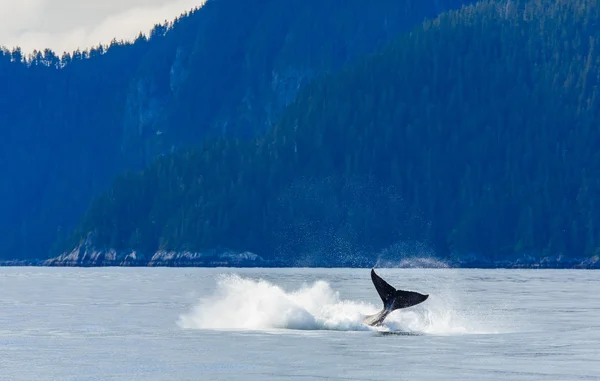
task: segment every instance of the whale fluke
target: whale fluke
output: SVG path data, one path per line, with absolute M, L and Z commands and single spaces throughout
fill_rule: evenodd
M 426 294 L 422 294 L 412 291 L 397 290 L 376 274 L 373 268 L 371 271 L 371 278 L 376 289 L 383 302 L 384 306 L 382 310 L 378 313 L 373 315 L 369 315 L 364 318 L 364 323 L 373 326 L 381 325 L 388 315 L 395 310 L 410 307 L 424 302 L 430 296 Z

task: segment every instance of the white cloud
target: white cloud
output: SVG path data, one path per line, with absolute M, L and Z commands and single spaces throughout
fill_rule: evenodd
M 28 25 L 33 25 L 40 20 L 38 20 L 41 13 L 40 11 L 45 0 L 0 0 L 0 38 L 11 33 L 18 32 L 23 29 Z
M 131 40 L 141 32 L 148 33 L 155 24 L 174 19 L 182 13 L 203 4 L 204 0 L 105 0 L 101 1 L 89 0 L 0 0 L 0 44 L 9 47 L 20 46 L 26 52 L 51 48 L 60 54 L 65 51 L 83 50 L 100 43 L 107 44 L 114 38 L 118 40 Z

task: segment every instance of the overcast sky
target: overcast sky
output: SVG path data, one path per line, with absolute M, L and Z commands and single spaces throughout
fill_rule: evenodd
M 30 52 L 34 49 L 42 50 L 48 47 L 60 54 L 65 51 L 72 51 L 78 48 L 83 50 L 99 43 L 108 43 L 114 38 L 128 40 L 136 37 L 140 31 L 147 33 L 155 24 L 174 19 L 182 13 L 202 4 L 205 0 L 0 0 L 0 45 L 11 49 L 15 46 L 21 46 L 25 52 Z

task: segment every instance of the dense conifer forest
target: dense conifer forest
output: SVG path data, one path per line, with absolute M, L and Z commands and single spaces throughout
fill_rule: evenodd
M 466 0 L 383 1 L 334 0 L 320 1 L 288 0 L 209 0 L 204 6 L 184 14 L 176 20 L 156 26 L 148 36 L 142 35 L 132 42 L 114 41 L 108 45 L 62 54 L 48 50 L 30 53 L 11 47 L 0 49 L 0 158 L 4 164 L 0 169 L 1 184 L 0 189 L 0 259 L 43 258 L 58 253 L 95 196 L 107 191 L 117 174 L 127 170 L 143 170 L 158 157 L 201 143 L 205 138 L 251 139 L 272 130 L 284 108 L 294 100 L 299 89 L 322 75 L 333 72 L 386 44 L 400 34 L 447 9 L 458 9 Z M 151 198 L 157 202 L 166 194 L 158 192 Z M 146 247 L 155 247 L 155 243 L 138 241 Z M 132 216 L 131 223 L 140 223 Z M 240 246 L 247 239 L 240 237 Z
M 477 257 L 482 261 L 511 261 L 527 255 L 550 264 L 572 260 L 597 262 L 600 245 L 600 207 L 597 197 L 600 187 L 600 149 L 598 84 L 600 80 L 599 39 L 600 6 L 593 0 L 513 1 L 485 0 L 459 10 L 449 11 L 397 37 L 384 48 L 345 67 L 343 71 L 307 84 L 269 131 L 250 140 L 229 138 L 207 139 L 200 147 L 182 150 L 154 161 L 146 170 L 121 175 L 110 189 L 94 201 L 66 248 L 91 237 L 96 247 L 132 250 L 147 256 L 159 250 L 200 251 L 218 248 L 253 251 L 267 258 L 312 259 L 347 264 L 358 258 L 375 258 L 397 246 L 423 249 L 442 259 Z

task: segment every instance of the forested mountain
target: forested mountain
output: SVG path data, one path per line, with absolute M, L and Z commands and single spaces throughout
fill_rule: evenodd
M 299 260 L 311 255 L 335 263 L 351 263 L 353 255 L 373 258 L 398 243 L 421 242 L 441 258 L 464 258 L 474 253 L 494 262 L 528 254 L 541 257 L 588 258 L 596 262 L 600 243 L 600 206 L 596 197 L 600 189 L 600 148 L 598 83 L 600 79 L 599 40 L 600 5 L 596 0 L 487 1 L 447 13 L 400 37 L 378 53 L 304 88 L 270 132 L 249 142 L 231 139 L 206 140 L 202 147 L 158 159 L 146 170 L 121 176 L 107 193 L 95 201 L 80 225 L 70 247 L 89 237 L 96 246 L 150 255 L 158 250 L 199 251 L 221 247 L 255 252 L 265 256 Z
M 132 43 L 114 42 L 108 47 L 99 47 L 60 56 L 49 50 L 28 55 L 17 49 L 0 49 L 0 156 L 4 164 L 0 169 L 3 182 L 0 188 L 0 258 L 45 257 L 52 251 L 52 245 L 68 235 L 95 195 L 107 189 L 117 174 L 127 169 L 142 170 L 158 156 L 201 142 L 207 135 L 248 138 L 269 130 L 285 106 L 294 100 L 298 89 L 319 75 L 338 70 L 360 56 L 373 51 L 401 33 L 444 10 L 458 7 L 466 0 L 374 1 L 340 0 L 311 1 L 299 0 L 209 0 L 202 7 L 171 22 L 156 26 L 148 37 L 142 35 Z

